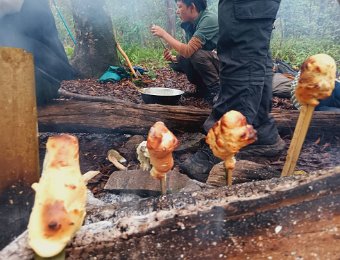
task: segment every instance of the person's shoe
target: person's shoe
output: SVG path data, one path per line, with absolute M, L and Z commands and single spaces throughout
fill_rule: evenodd
M 182 172 L 189 176 L 191 178 L 197 180 L 201 182 L 206 182 L 206 181 L 208 177 L 209 173 L 213 166 L 221 161 L 219 158 L 215 157 L 210 149 L 207 145 L 205 145 L 193 155 L 182 163 L 179 166 Z
M 246 147 L 241 149 L 237 155 L 236 156 L 238 159 L 243 158 L 241 159 L 248 157 L 275 157 L 279 155 L 285 150 L 286 146 L 286 145 L 285 141 L 278 136 L 277 141 L 273 144 L 262 144 L 259 142 L 257 142 Z

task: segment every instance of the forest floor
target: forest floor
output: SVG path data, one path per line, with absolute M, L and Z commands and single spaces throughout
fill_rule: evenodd
M 79 138 L 80 146 L 80 157 L 81 169 L 83 173 L 90 170 L 100 170 L 100 174 L 92 180 L 89 186 L 95 195 L 101 193 L 106 182 L 112 173 L 117 170 L 106 158 L 107 151 L 111 149 L 115 149 L 121 153 L 127 160 L 127 165 L 130 170 L 139 168 L 139 164 L 136 157 L 135 147 L 131 144 L 131 140 L 145 140 L 146 136 L 139 137 L 123 134 L 74 134 Z M 331 134 L 327 133 L 316 136 L 308 136 L 304 144 L 297 166 L 297 170 L 307 172 L 332 167 L 339 165 L 340 151 L 340 135 L 335 133 Z M 80 80 L 63 81 L 62 88 L 72 93 L 90 96 L 99 96 L 114 97 L 124 101 L 128 101 L 139 104 L 143 102 L 137 90 L 131 86 L 126 79 L 116 83 L 100 83 L 95 79 L 82 79 Z M 187 92 L 193 92 L 195 87 L 189 83 L 184 75 L 165 68 L 156 70 L 156 78 L 152 79 L 147 75 L 143 75 L 141 79 L 134 83 L 140 87 L 169 87 L 183 90 Z M 247 160 L 263 164 L 269 165 L 281 172 L 286 157 L 286 153 L 291 140 L 291 136 L 282 136 L 287 145 L 286 151 L 279 156 L 274 158 L 247 158 Z M 180 105 L 185 106 L 194 106 L 200 108 L 208 108 L 210 107 L 202 98 L 188 97 L 182 97 L 180 101 Z M 289 110 L 294 109 L 289 99 L 285 99 L 273 97 L 273 107 L 284 110 Z M 45 152 L 44 148 L 48 137 L 54 133 L 42 133 L 40 136 L 40 159 L 41 163 Z M 195 137 L 196 133 L 175 133 L 180 141 L 184 144 Z M 177 165 L 191 155 L 195 151 L 189 151 L 186 153 L 175 153 L 175 165 Z

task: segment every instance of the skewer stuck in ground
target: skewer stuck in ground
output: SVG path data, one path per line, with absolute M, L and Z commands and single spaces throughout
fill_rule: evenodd
M 246 119 L 240 112 L 232 110 L 223 115 L 221 119 L 217 122 L 215 124 L 209 131 L 206 138 L 206 142 L 209 144 L 210 148 L 215 156 L 221 158 L 224 162 L 225 167 L 227 172 L 227 185 L 230 186 L 232 185 L 232 171 L 234 170 L 236 161 L 235 156 L 240 149 L 256 141 L 256 132 L 251 125 L 248 125 Z
M 178 145 L 179 143 L 176 137 L 168 129 L 163 122 L 156 122 L 150 129 L 147 139 L 147 147 L 149 152 L 151 165 L 153 166 L 150 172 L 151 176 L 156 179 L 160 179 L 162 194 L 166 194 L 167 187 L 166 178 L 166 173 L 171 170 L 174 164 L 172 153 Z
M 318 100 L 326 98 L 330 96 L 334 88 L 336 73 L 336 64 L 333 58 L 325 54 L 317 54 L 307 59 L 303 64 L 301 68 L 301 73 L 295 93 L 297 100 L 302 106 L 294 133 L 287 155 L 285 164 L 281 176 L 288 176 L 292 175 L 295 169 L 301 150 L 303 144 L 311 121 L 315 107 L 319 104 Z

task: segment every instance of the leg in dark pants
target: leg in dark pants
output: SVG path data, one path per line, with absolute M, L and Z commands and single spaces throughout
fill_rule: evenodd
M 178 56 L 177 59 L 178 62 L 170 65 L 174 70 L 185 73 L 189 81 L 197 87 L 197 94 L 202 96 L 206 96 L 210 92 L 212 88 L 219 84 L 219 63 L 218 59 L 217 54 L 211 51 L 198 50 L 189 58 L 185 58 L 182 56 Z
M 205 131 L 208 131 L 215 122 L 218 121 L 223 114 L 231 110 L 236 110 L 242 113 L 246 117 L 249 124 L 253 124 L 255 128 L 258 132 L 259 142 L 265 144 L 273 144 L 279 136 L 273 120 L 270 116 L 272 91 L 272 65 L 269 53 L 269 46 L 272 29 L 272 25 L 279 5 L 278 1 L 264 1 L 260 7 L 257 1 L 251 2 L 252 1 L 237 2 L 229 0 L 220 0 L 219 5 L 219 13 L 220 39 L 218 43 L 218 51 L 221 64 L 220 75 L 221 93 L 219 99 L 213 109 L 212 113 L 204 124 Z M 228 16 L 228 20 L 223 18 Z M 250 7 L 251 12 L 247 11 Z
M 258 133 L 258 142 L 255 151 L 264 151 L 269 156 L 274 156 L 277 151 L 281 152 L 284 147 L 284 140 L 282 146 L 273 152 L 272 146 L 276 147 L 280 140 L 273 118 L 269 115 L 272 104 L 272 64 L 269 52 L 269 46 L 273 23 L 278 10 L 280 1 L 276 0 L 257 1 L 245 0 L 241 1 L 231 0 L 220 0 L 218 9 L 219 13 L 219 20 L 220 36 L 218 44 L 218 55 L 220 62 L 220 84 L 221 88 L 218 100 L 214 106 L 212 112 L 204 124 L 204 129 L 207 133 L 215 122 L 219 120 L 225 113 L 231 110 L 235 110 L 240 112 L 246 117 L 249 124 L 253 124 Z M 180 168 L 191 177 L 201 180 L 204 180 L 203 176 L 207 177 L 213 165 L 216 161 L 210 149 L 207 147 L 200 150 L 180 165 Z

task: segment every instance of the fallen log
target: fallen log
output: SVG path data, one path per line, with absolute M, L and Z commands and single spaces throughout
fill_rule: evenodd
M 319 258 L 324 259 L 339 259 L 340 253 L 336 245 L 340 237 L 340 166 L 331 170 L 318 172 L 307 176 L 297 176 L 243 184 L 220 188 L 205 188 L 201 191 L 177 194 L 147 199 L 120 205 L 94 206 L 88 209 L 87 224 L 77 234 L 73 241 L 66 249 L 67 259 L 152 259 L 178 259 L 183 258 L 196 259 L 217 259 L 221 258 L 244 259 L 282 259 L 288 256 L 301 259 Z M 27 235 L 23 234 L 0 253 L 0 259 L 31 259 L 32 253 L 27 247 Z
M 157 121 L 162 121 L 173 131 L 179 131 L 198 132 L 210 112 L 208 109 L 201 109 L 193 107 L 134 104 L 126 102 L 117 102 L 113 103 L 101 102 L 93 102 L 70 100 L 60 100 L 55 103 L 44 107 L 39 108 L 39 132 L 86 132 L 109 133 L 118 132 L 134 134 L 146 134 L 152 125 Z M 340 132 L 340 113 L 332 112 L 315 112 L 313 119 L 310 126 L 310 132 L 317 133 L 324 131 Z M 294 130 L 299 113 L 298 111 L 273 110 L 272 114 L 276 121 L 278 127 L 281 134 L 286 135 L 291 135 Z

